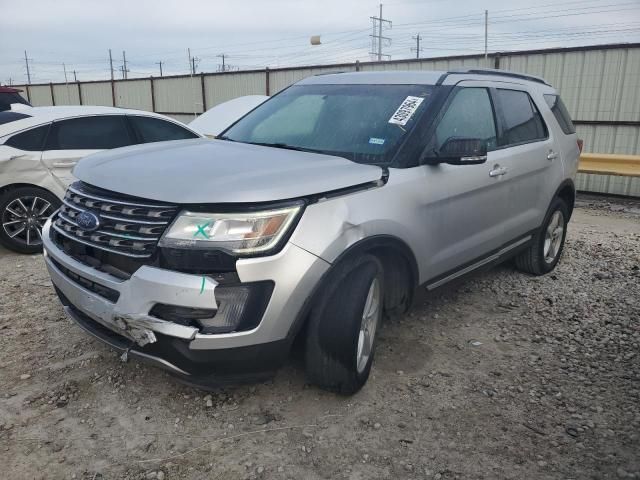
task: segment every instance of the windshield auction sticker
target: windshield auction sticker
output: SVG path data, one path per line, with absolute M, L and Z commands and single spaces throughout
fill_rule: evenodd
M 400 125 L 405 126 L 422 103 L 424 98 L 413 96 L 407 96 L 406 98 L 398 108 L 389 120 L 388 123 Z

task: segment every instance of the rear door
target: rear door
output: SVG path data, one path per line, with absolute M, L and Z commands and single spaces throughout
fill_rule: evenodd
M 528 234 L 541 225 L 553 193 L 558 185 L 552 180 L 562 177 L 554 174 L 554 169 L 562 169 L 560 154 L 553 146 L 554 140 L 543 119 L 533 95 L 523 88 L 502 86 L 493 90 L 498 113 L 498 118 L 501 132 L 498 143 L 498 150 L 503 156 L 502 162 L 507 171 L 504 182 L 507 193 L 508 209 L 504 223 L 506 234 L 511 240 Z
M 53 123 L 50 129 L 42 156 L 42 161 L 59 183 L 65 187 L 76 180 L 70 172 L 80 159 L 86 156 L 103 150 L 127 146 L 134 143 L 124 115 L 97 115 L 60 120 Z

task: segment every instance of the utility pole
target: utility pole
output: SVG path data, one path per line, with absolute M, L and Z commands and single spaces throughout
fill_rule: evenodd
M 391 20 L 384 19 L 382 15 L 382 9 L 383 5 L 381 3 L 379 6 L 379 17 L 369 17 L 372 21 L 372 26 L 373 32 L 371 36 L 372 38 L 372 46 L 370 54 L 376 56 L 378 61 L 381 61 L 383 56 L 390 58 L 390 55 L 382 54 L 382 40 L 391 42 L 391 39 L 387 37 L 383 37 L 382 34 L 383 24 L 386 23 L 390 26 L 388 27 L 391 28 L 392 24 Z M 377 41 L 377 53 L 376 50 L 376 39 Z
M 196 57 L 192 57 L 190 52 L 190 48 L 188 48 L 189 65 L 190 73 L 191 75 L 195 75 L 196 71 L 197 63 L 199 63 L 200 59 L 201 58 Z
M 123 79 L 127 79 L 128 77 L 127 73 L 130 71 L 127 68 L 126 54 L 124 50 L 123 49 L 122 55 L 123 53 L 123 66 L 122 71 L 123 75 Z
M 416 45 L 415 49 L 413 48 L 411 48 L 411 52 L 415 50 L 417 59 L 420 58 L 420 53 L 422 50 L 422 48 L 420 46 L 421 37 L 419 33 L 415 36 L 411 38 L 415 40 L 416 40 Z
M 29 60 L 27 55 L 27 51 L 25 50 L 24 52 L 25 56 L 26 72 L 27 74 L 28 84 L 31 84 L 31 78 L 29 66 Z
M 488 67 L 488 10 L 485 10 L 485 31 L 484 46 L 484 50 L 485 66 Z
M 62 64 L 64 73 L 66 90 L 67 96 L 67 103 L 71 103 L 70 100 L 70 95 L 66 67 L 65 63 Z
M 109 57 L 110 69 L 111 79 L 113 82 L 114 78 L 114 70 L 113 65 L 112 52 L 110 48 L 109 50 Z
M 158 66 L 159 64 L 160 76 L 161 78 L 163 75 L 162 64 L 165 62 L 160 61 L 159 62 L 155 62 Z
M 225 57 L 228 56 L 224 54 L 220 54 L 215 56 L 222 59 L 222 63 L 221 68 L 219 65 L 218 71 L 220 71 L 225 72 L 226 70 Z

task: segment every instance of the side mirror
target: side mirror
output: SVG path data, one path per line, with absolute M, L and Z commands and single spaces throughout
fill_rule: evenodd
M 432 156 L 424 159 L 424 163 L 432 164 L 443 163 L 447 163 L 453 165 L 468 165 L 481 164 L 487 162 L 487 146 L 485 140 L 473 138 L 449 137 L 444 143 L 438 151 L 434 152 Z

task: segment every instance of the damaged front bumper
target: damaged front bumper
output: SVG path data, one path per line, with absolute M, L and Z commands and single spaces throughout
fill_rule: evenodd
M 45 262 L 53 283 L 69 316 L 88 332 L 117 349 L 149 361 L 193 383 L 201 385 L 218 383 L 218 379 L 228 378 L 235 382 L 247 374 L 275 370 L 287 356 L 292 327 L 305 301 L 329 265 L 318 257 L 290 243 L 274 256 L 237 260 L 236 269 L 241 283 L 269 281 L 273 283 L 273 290 L 261 317 L 250 330 L 225 333 L 202 333 L 202 328 L 157 318 L 149 314 L 158 303 L 198 309 L 217 309 L 216 290 L 218 283 L 211 277 L 184 273 L 143 265 L 125 281 L 84 264 L 65 253 L 51 240 L 49 220 L 42 231 Z

